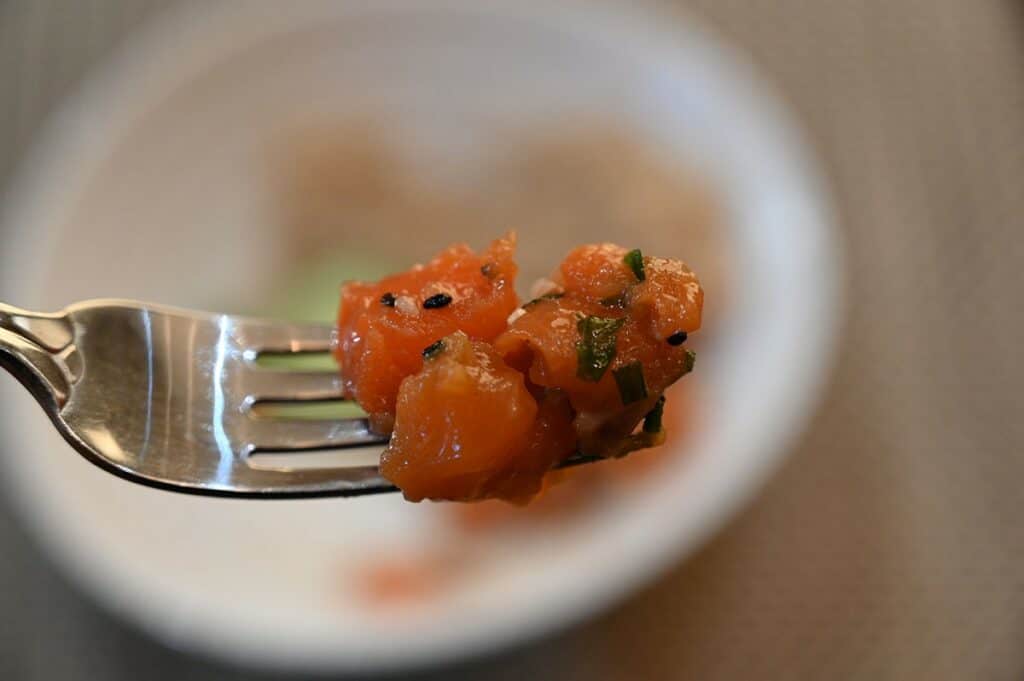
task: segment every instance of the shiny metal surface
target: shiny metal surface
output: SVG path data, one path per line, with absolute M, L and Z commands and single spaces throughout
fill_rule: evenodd
M 330 420 L 288 420 L 258 416 L 251 407 L 261 401 L 341 400 L 340 378 L 335 371 L 300 372 L 276 370 L 256 365 L 260 353 L 326 352 L 331 348 L 332 328 L 327 326 L 277 323 L 217 314 L 207 314 L 124 301 L 95 301 L 75 305 L 58 314 L 38 314 L 0 304 L 0 365 L 15 375 L 34 394 L 68 442 L 89 459 L 109 471 L 136 482 L 192 493 L 265 497 L 281 496 L 352 495 L 395 490 L 372 465 L 313 469 L 255 469 L 247 463 L 251 452 L 342 448 L 383 444 L 388 439 L 370 432 L 364 419 Z
M 252 453 L 351 448 L 385 444 L 389 438 L 372 432 L 364 418 L 317 420 L 261 417 L 252 407 L 260 402 L 342 401 L 340 375 L 335 371 L 290 371 L 261 367 L 256 360 L 262 354 L 321 353 L 331 350 L 333 331 L 331 326 L 278 322 L 177 309 L 129 301 L 98 301 L 76 304 L 57 314 L 34 313 L 0 303 L 0 365 L 16 376 L 36 397 L 67 441 L 94 464 L 131 481 L 189 493 L 259 497 L 344 496 L 396 491 L 379 473 L 377 466 L 358 465 L 324 468 L 259 468 L 249 465 Z M 594 462 L 598 458 L 578 455 L 563 462 L 562 467 Z

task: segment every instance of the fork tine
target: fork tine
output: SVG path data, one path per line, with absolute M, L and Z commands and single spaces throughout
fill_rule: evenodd
M 232 483 L 232 493 L 237 494 L 264 497 L 350 496 L 397 491 L 395 487 L 381 476 L 376 466 L 354 466 L 345 468 L 335 468 L 292 470 L 270 470 L 241 467 L 236 471 Z
M 252 418 L 247 427 L 246 442 L 253 451 L 284 451 L 318 449 L 333 449 L 348 448 L 386 443 L 389 438 L 371 432 L 367 419 L 322 420 L 277 420 Z
M 335 335 L 334 327 L 326 324 L 306 323 L 297 323 L 240 318 L 235 318 L 235 338 L 240 345 L 248 350 L 260 353 L 326 352 L 331 350 Z
M 284 402 L 330 400 L 342 400 L 342 381 L 337 371 L 279 371 L 256 369 L 243 374 L 240 387 L 246 398 L 253 401 L 267 401 Z

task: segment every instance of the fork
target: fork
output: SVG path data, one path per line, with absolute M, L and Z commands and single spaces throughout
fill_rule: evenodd
M 205 494 L 259 497 L 340 496 L 395 491 L 374 466 L 363 465 L 318 469 L 256 468 L 249 464 L 252 453 L 346 448 L 384 444 L 388 438 L 372 432 L 365 418 L 318 420 L 267 418 L 252 408 L 258 403 L 342 400 L 341 379 L 337 371 L 279 371 L 256 364 L 263 354 L 325 353 L 331 350 L 334 330 L 326 325 L 287 323 L 191 311 L 128 301 L 101 300 L 75 304 L 54 315 L 31 312 L 0 304 L 0 363 L 33 393 L 64 438 L 88 459 L 108 471 L 132 481 L 173 490 Z
M 281 322 L 187 310 L 131 301 L 101 300 L 77 303 L 55 314 L 34 313 L 0 303 L 0 366 L 11 372 L 35 397 L 66 441 L 87 459 L 114 474 L 131 481 L 170 490 L 209 495 L 264 498 L 361 495 L 397 491 L 372 464 L 313 468 L 251 466 L 253 453 L 352 448 L 386 444 L 388 437 L 372 431 L 366 418 L 312 420 L 262 416 L 254 407 L 261 403 L 342 401 L 342 379 L 337 370 L 305 371 L 272 369 L 257 363 L 261 356 L 331 352 L 336 331 L 329 325 Z M 562 467 L 595 461 L 597 457 L 577 455 L 561 463 Z

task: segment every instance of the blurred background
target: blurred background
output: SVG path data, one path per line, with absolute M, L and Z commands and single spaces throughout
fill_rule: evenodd
M 518 643 L 515 648 L 401 676 L 430 679 L 732 679 L 745 678 L 1018 679 L 1024 676 L 1024 535 L 1020 532 L 1024 446 L 1020 391 L 1024 371 L 1014 355 L 1023 340 L 1019 296 L 1024 280 L 1024 8 L 1015 0 L 964 3 L 956 0 L 692 0 L 662 5 L 684 8 L 750 57 L 793 111 L 824 171 L 836 212 L 846 269 L 844 310 L 837 353 L 821 399 L 782 468 L 744 511 L 702 549 L 615 607 L 567 631 Z M 520 224 L 528 235 L 559 231 L 556 249 L 630 224 L 644 247 L 670 243 L 674 225 L 687 225 L 678 254 L 693 262 L 708 288 L 726 292 L 736 268 L 713 183 L 597 117 L 572 130 L 508 130 L 512 155 L 473 167 L 473 191 L 444 193 L 415 179 L 415 163 L 393 152 L 400 143 L 376 120 L 298 118 L 265 147 L 271 213 L 288 236 L 261 263 L 285 283 L 262 292 L 259 309 L 305 317 L 329 315 L 335 299 L 319 294 L 343 276 L 366 276 L 428 254 L 453 234 L 484 243 L 479 224 Z M 297 675 L 244 669 L 174 649 L 141 633 L 77 588 L 50 562 L 5 495 L 0 500 L 0 679 L 286 679 Z M 171 3 L 160 0 L 0 0 L 0 187 L 6 188 L 49 115 L 71 94 L 87 72 Z M 501 510 L 434 517 L 455 532 L 490 532 L 510 522 Z M 579 481 L 536 515 L 571 513 L 608 480 Z M 101 201 L 81 209 L 93 221 L 157 211 L 146 196 L 127 196 L 114 212 Z M 227 282 L 216 281 L 207 305 L 249 306 Z M 388 226 L 416 219 L 421 241 L 390 245 Z M 522 245 L 527 278 L 544 273 L 553 256 Z M 126 143 L 129 152 L 163 158 L 167 148 Z M 376 262 L 344 255 L 351 245 L 379 255 Z M 444 573 L 451 556 L 442 553 L 423 568 Z M 404 575 L 376 574 L 370 583 L 405 581 Z M 361 226 L 347 233 L 338 212 Z M 69 299 L 92 295 L 87 281 Z M 167 173 L 189 172 L 186 158 Z

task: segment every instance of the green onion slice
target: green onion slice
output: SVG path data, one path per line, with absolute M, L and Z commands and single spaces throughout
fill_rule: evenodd
M 616 382 L 620 396 L 624 405 L 628 405 L 646 398 L 648 393 L 644 377 L 642 363 L 637 360 L 613 370 L 613 376 Z
M 521 306 L 523 309 L 527 309 L 545 300 L 553 300 L 561 298 L 565 295 L 564 292 L 551 292 L 533 299 L 525 303 Z
M 689 373 L 693 371 L 695 364 L 696 357 L 696 353 L 692 350 L 687 350 L 685 354 L 684 363 L 684 375 Z
M 640 249 L 633 249 L 626 254 L 624 258 L 624 262 L 634 273 L 638 281 L 644 281 L 646 277 L 645 276 L 644 266 L 642 253 Z
M 663 426 L 662 422 L 665 402 L 665 397 L 661 396 L 658 400 L 653 409 L 645 416 L 642 429 L 644 433 L 653 434 L 662 432 Z
M 604 318 L 595 316 L 586 316 L 579 320 L 577 326 L 581 339 L 576 346 L 578 362 L 577 375 L 581 379 L 592 382 L 599 382 L 616 356 L 617 331 L 625 324 L 625 319 Z

